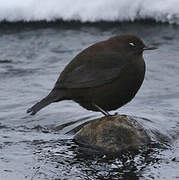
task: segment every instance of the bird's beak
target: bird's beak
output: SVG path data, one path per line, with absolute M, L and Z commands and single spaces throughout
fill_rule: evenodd
M 158 48 L 154 47 L 146 46 L 142 49 L 145 50 L 154 50 Z

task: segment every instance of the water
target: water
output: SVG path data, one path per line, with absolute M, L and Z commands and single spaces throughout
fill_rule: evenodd
M 28 179 L 125 179 L 179 179 L 179 169 L 178 165 L 179 159 L 179 123 L 178 119 L 179 109 L 179 88 L 178 75 L 179 63 L 178 59 L 179 55 L 179 25 L 157 24 L 153 22 L 142 21 L 133 23 L 108 23 L 84 24 L 72 22 L 66 23 L 60 21 L 55 23 L 33 23 L 27 24 L 17 23 L 11 24 L 5 23 L 0 25 L 0 108 L 0 180 L 6 180 L 15 179 L 19 180 Z M 52 88 L 58 76 L 68 62 L 81 50 L 98 41 L 106 39 L 111 36 L 112 36 L 126 33 L 135 34 L 142 38 L 146 44 L 158 46 L 158 50 L 144 53 L 147 70 L 144 82 L 136 97 L 128 104 L 116 111 L 122 114 L 126 114 L 151 120 L 151 122 L 146 121 L 145 125 L 148 129 L 162 133 L 166 137 L 171 140 L 164 150 L 155 146 L 148 148 L 142 148 L 136 153 L 124 152 L 120 156 L 115 158 L 86 156 L 78 151 L 78 147 L 72 140 L 74 133 L 67 133 L 79 125 L 92 119 L 103 116 L 99 113 L 87 111 L 71 101 L 64 101 L 49 106 L 41 111 L 35 116 L 26 115 L 26 109 L 45 96 Z

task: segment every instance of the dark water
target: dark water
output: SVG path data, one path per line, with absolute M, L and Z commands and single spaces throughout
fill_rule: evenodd
M 119 24 L 73 24 L 26 24 L 0 25 L 0 91 L 1 93 L 0 100 L 0 180 L 46 179 L 72 179 L 76 180 L 83 179 L 154 179 L 179 179 L 179 66 L 179 26 L 175 25 L 161 24 L 139 22 L 131 24 L 127 23 Z M 100 113 L 91 112 L 83 109 L 76 104 L 70 101 L 65 101 L 48 106 L 35 116 L 30 116 L 25 113 L 26 109 L 45 96 L 53 86 L 59 74 L 70 60 L 80 51 L 93 43 L 107 38 L 114 35 L 124 34 L 125 33 L 130 33 L 139 35 L 146 43 L 157 46 L 159 49 L 155 51 L 145 53 L 144 56 L 146 61 L 147 69 L 145 80 L 140 90 L 134 100 L 117 111 L 120 113 L 145 118 L 151 120 L 151 122 L 146 121 L 145 124 L 148 129 L 162 133 L 170 142 L 164 149 L 159 148 L 155 145 L 149 148 L 141 148 L 137 153 L 131 152 L 125 152 L 115 158 L 87 156 L 77 150 L 77 146 L 72 140 L 74 133 L 67 133 L 79 125 L 97 117 L 101 117 Z M 65 127 L 64 123 L 70 123 Z M 64 125 L 61 129 L 58 126 Z M 165 142 L 165 138 L 161 141 Z

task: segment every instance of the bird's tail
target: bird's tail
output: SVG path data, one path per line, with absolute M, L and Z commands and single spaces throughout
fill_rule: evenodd
M 43 108 L 50 104 L 54 102 L 60 101 L 62 98 L 60 97 L 63 97 L 59 95 L 59 93 L 52 91 L 49 95 L 44 98 L 39 102 L 37 103 L 27 110 L 27 113 L 31 113 L 29 114 L 34 115 Z

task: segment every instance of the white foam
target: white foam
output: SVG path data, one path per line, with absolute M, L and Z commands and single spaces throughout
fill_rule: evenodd
M 40 20 L 53 21 L 61 19 L 65 21 L 76 20 L 83 22 L 111 21 L 132 21 L 140 19 L 145 19 L 150 18 L 160 22 L 164 22 L 175 23 L 179 24 L 179 0 L 0 0 L 0 21 L 6 20 L 11 22 L 20 21 L 38 21 Z

